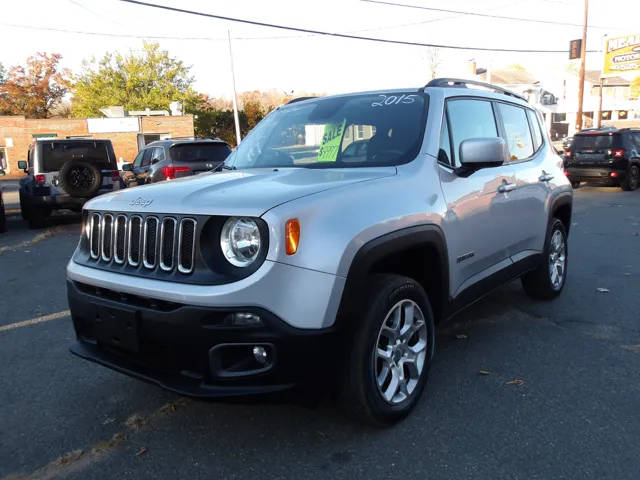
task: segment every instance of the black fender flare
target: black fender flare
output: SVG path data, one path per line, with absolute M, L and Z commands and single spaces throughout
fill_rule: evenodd
M 569 217 L 567 222 L 566 227 L 567 234 L 569 234 L 571 223 L 572 209 L 573 195 L 571 192 L 564 192 L 552 198 L 550 206 L 548 213 L 548 217 L 547 228 L 550 226 L 555 214 L 559 208 L 567 206 L 569 207 Z
M 431 303 L 438 302 L 439 308 L 433 309 L 440 312 L 443 316 L 448 307 L 449 293 L 449 278 L 448 253 L 444 234 L 439 226 L 430 224 L 409 227 L 393 231 L 369 241 L 360 248 L 355 255 L 350 265 L 338 312 L 337 327 L 344 327 L 364 300 L 366 293 L 367 277 L 375 264 L 390 255 L 415 248 L 424 247 L 435 249 L 439 263 L 440 278 L 438 280 L 442 286 L 440 298 L 431 298 Z

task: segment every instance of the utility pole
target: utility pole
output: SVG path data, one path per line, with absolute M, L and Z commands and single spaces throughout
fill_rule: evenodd
M 230 57 L 231 73 L 232 77 L 233 91 L 233 104 L 234 114 L 235 128 L 236 132 L 237 146 L 241 141 L 241 136 L 240 129 L 238 112 L 237 103 L 237 96 L 236 92 L 235 77 L 233 59 L 232 47 L 230 34 L 230 30 L 228 30 L 228 37 Z
M 587 31 L 588 15 L 588 0 L 584 0 L 584 20 L 582 41 L 581 48 L 578 96 L 578 107 L 576 123 L 576 132 L 581 131 L 583 126 L 583 106 L 584 88 L 586 51 Z

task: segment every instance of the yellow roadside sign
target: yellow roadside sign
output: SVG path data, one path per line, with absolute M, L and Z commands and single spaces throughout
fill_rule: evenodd
M 339 123 L 326 124 L 324 130 L 322 141 L 318 154 L 318 162 L 334 162 L 336 161 L 344 131 L 346 119 Z
M 621 73 L 632 72 L 640 72 L 640 33 L 637 33 L 619 37 L 610 38 L 605 41 L 604 60 L 602 74 L 603 77 L 620 75 Z

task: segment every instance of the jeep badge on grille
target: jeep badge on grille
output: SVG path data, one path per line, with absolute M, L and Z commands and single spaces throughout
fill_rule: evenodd
M 143 199 L 142 197 L 138 197 L 137 199 L 131 201 L 129 204 L 130 207 L 139 207 L 144 208 L 150 205 L 153 201 L 152 199 Z

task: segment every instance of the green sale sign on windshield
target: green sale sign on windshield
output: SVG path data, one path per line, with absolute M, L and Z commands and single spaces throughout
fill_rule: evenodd
M 318 154 L 318 162 L 334 162 L 336 161 L 340 146 L 344 132 L 346 122 L 345 118 L 341 123 L 327 124 L 325 126 L 322 142 Z

